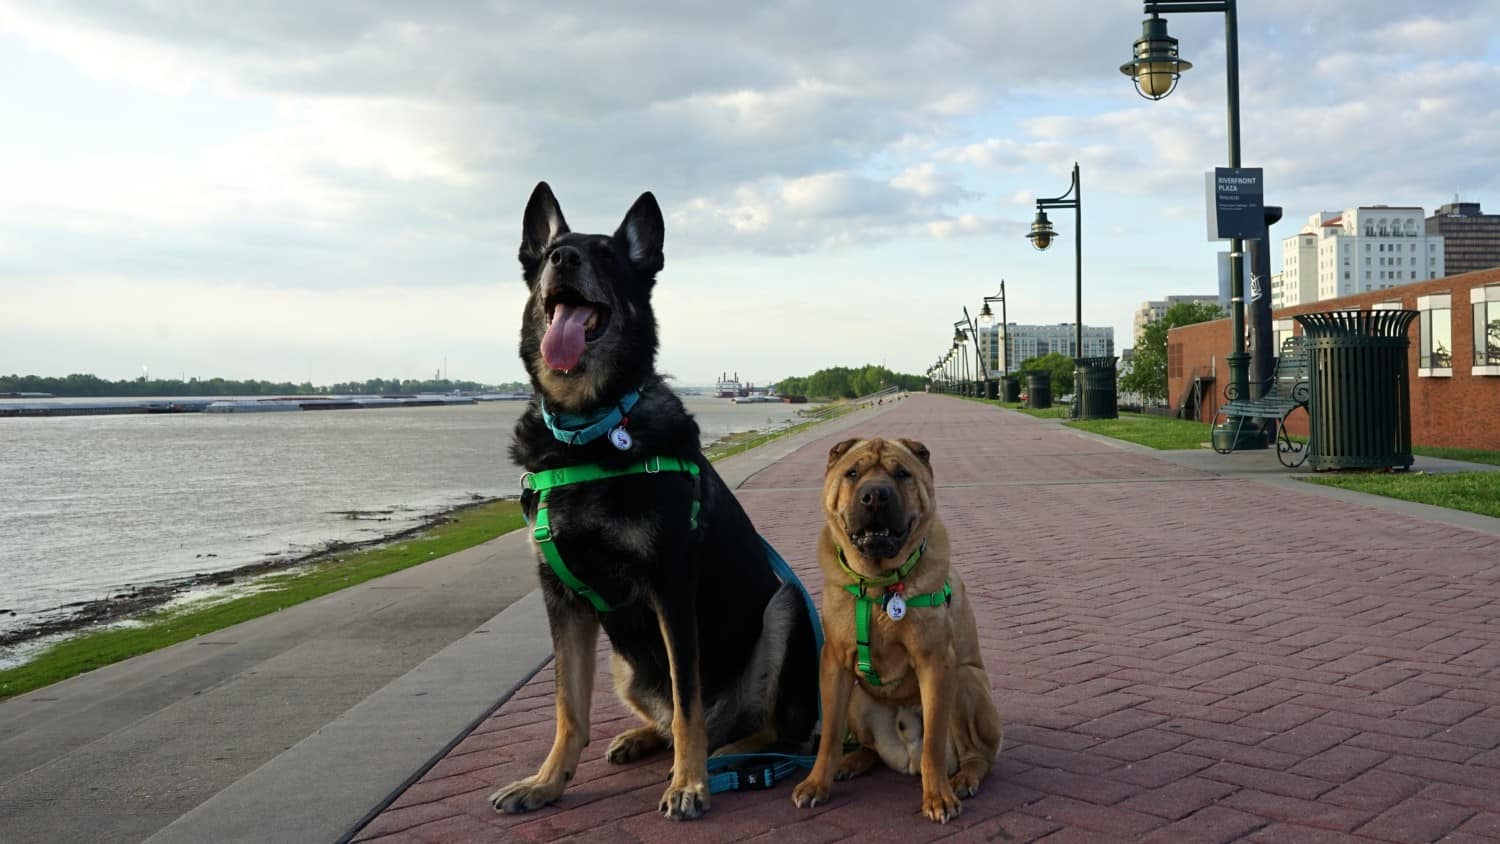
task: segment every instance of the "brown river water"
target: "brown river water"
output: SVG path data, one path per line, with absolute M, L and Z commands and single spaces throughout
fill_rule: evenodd
M 499 402 L 450 407 L 245 414 L 186 414 L 0 419 L 0 635 L 57 614 L 62 607 L 156 581 L 235 568 L 273 556 L 303 554 L 329 542 L 363 541 L 412 526 L 430 514 L 471 499 L 518 495 L 520 471 L 506 457 L 510 431 L 525 402 Z M 791 425 L 809 405 L 735 404 L 726 399 L 690 396 L 683 399 L 700 424 L 705 445 L 730 433 Z

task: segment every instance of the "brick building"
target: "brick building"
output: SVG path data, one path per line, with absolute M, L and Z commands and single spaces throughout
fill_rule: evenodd
M 1460 447 L 1500 450 L 1500 268 L 1486 270 L 1284 308 L 1274 312 L 1277 342 L 1301 331 L 1294 314 L 1344 309 L 1408 308 L 1422 313 L 1409 330 L 1408 364 L 1411 388 L 1413 445 Z M 1201 418 L 1207 420 L 1223 401 L 1223 389 L 1229 378 L 1224 358 L 1231 350 L 1231 321 L 1226 319 L 1171 329 L 1168 340 L 1168 396 L 1174 411 L 1201 404 Z M 1306 415 L 1295 411 L 1287 427 L 1295 433 L 1306 433 Z

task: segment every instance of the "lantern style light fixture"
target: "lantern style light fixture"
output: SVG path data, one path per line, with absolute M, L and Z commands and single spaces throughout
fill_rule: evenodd
M 1144 20 L 1142 37 L 1133 43 L 1133 60 L 1120 66 L 1120 72 L 1131 77 L 1140 96 L 1153 100 L 1159 100 L 1167 96 L 1174 90 L 1182 72 L 1192 67 L 1191 63 L 1179 57 L 1178 40 L 1167 33 L 1167 22 L 1154 12 L 1151 17 Z
M 1056 236 L 1056 232 L 1047 216 L 1044 210 L 1038 209 L 1036 217 L 1031 226 L 1031 230 L 1026 236 L 1037 250 L 1042 251 L 1048 249 Z
M 1057 197 L 1036 199 L 1037 216 L 1031 227 L 1031 231 L 1027 236 L 1038 250 L 1045 250 L 1051 245 L 1056 233 L 1045 213 L 1046 209 L 1071 209 L 1075 211 L 1075 357 L 1083 357 L 1082 277 L 1081 272 L 1081 181 L 1079 165 L 1075 162 L 1072 169 L 1070 187 L 1065 193 Z

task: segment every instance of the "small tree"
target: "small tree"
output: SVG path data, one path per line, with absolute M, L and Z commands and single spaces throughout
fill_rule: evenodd
M 1179 303 L 1168 309 L 1162 318 L 1147 325 L 1135 347 L 1131 370 L 1121 377 L 1120 385 L 1123 390 L 1140 394 L 1146 403 L 1164 403 L 1167 399 L 1167 336 L 1171 328 L 1224 318 L 1225 314 L 1217 304 Z
M 1047 354 L 1022 361 L 1019 366 L 1020 372 L 1043 370 L 1051 373 L 1051 390 L 1054 397 L 1073 393 L 1074 359 L 1058 353 L 1052 352 Z

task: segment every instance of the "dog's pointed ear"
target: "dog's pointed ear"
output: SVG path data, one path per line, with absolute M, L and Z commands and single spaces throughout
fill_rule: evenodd
M 921 442 L 913 439 L 905 438 L 900 438 L 897 441 L 908 450 L 924 464 L 930 467 L 930 450 Z
M 569 229 L 559 205 L 550 187 L 545 181 L 541 181 L 535 187 L 526 208 L 523 219 L 523 228 L 519 256 L 524 268 L 529 269 L 540 261 L 546 246 L 556 237 L 568 233 Z
M 664 223 L 660 208 L 653 194 L 649 191 L 641 194 L 626 215 L 615 234 L 615 238 L 623 242 L 631 261 L 637 269 L 649 277 L 654 275 L 663 268 Z
M 830 449 L 827 466 L 831 468 L 839 459 L 853 447 L 861 441 L 855 437 L 838 443 Z

